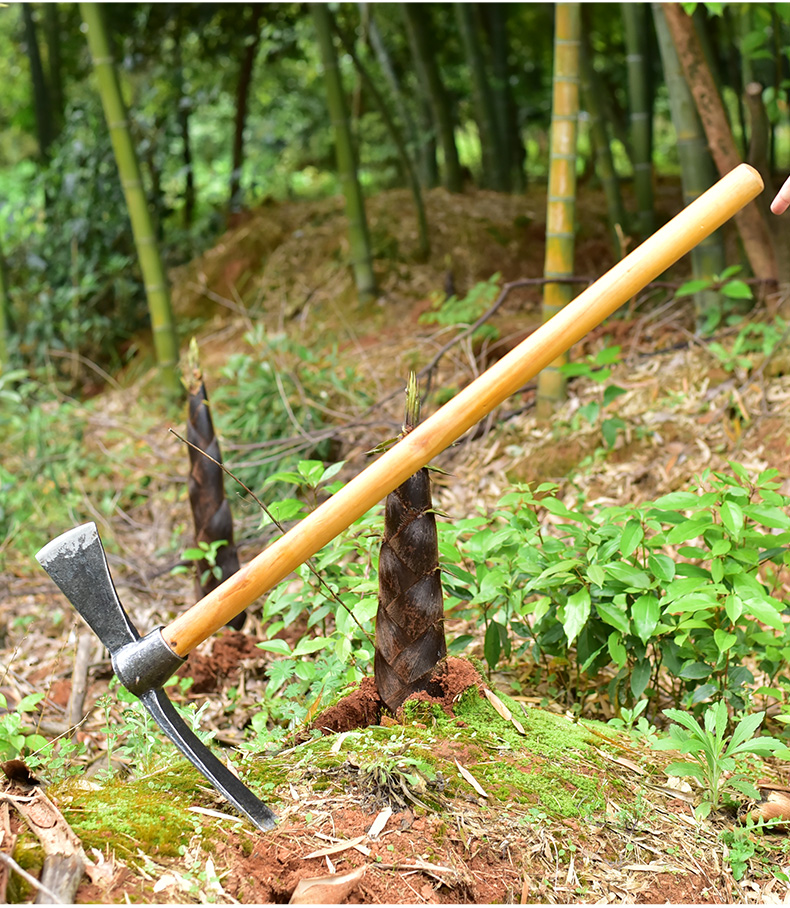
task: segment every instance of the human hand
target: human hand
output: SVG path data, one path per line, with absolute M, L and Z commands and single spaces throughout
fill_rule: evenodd
M 770 209 L 774 214 L 779 215 L 783 214 L 790 206 L 790 177 L 787 179 L 771 203 Z

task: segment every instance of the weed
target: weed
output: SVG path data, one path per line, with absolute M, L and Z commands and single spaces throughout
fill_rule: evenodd
M 199 541 L 196 547 L 187 548 L 182 553 L 181 560 L 196 563 L 206 560 L 208 566 L 201 575 L 199 582 L 202 588 L 211 576 L 221 580 L 223 576 L 222 568 L 217 563 L 217 556 L 220 549 L 227 544 L 227 540 L 215 540 L 211 542 Z M 170 571 L 173 575 L 190 573 L 187 565 L 179 564 Z
M 667 737 L 654 743 L 654 748 L 660 750 L 677 750 L 690 756 L 693 761 L 675 761 L 667 767 L 667 775 L 695 778 L 704 787 L 703 802 L 694 812 L 703 818 L 718 808 L 724 790 L 733 789 L 751 798 L 759 798 L 759 794 L 747 777 L 736 771 L 741 758 L 747 754 L 770 756 L 782 747 L 781 742 L 767 736 L 753 737 L 766 715 L 762 712 L 746 715 L 738 723 L 729 737 L 727 731 L 729 722 L 726 704 L 720 701 L 705 711 L 702 725 L 692 716 L 682 710 L 668 709 L 663 711 L 675 724 L 670 725 Z
M 754 322 L 749 321 L 741 327 L 730 348 L 716 341 L 709 343 L 708 348 L 727 372 L 734 372 L 739 369 L 752 370 L 754 357 L 763 358 L 771 356 L 782 341 L 787 327 L 779 316 L 771 323 Z
M 43 693 L 31 694 L 23 698 L 12 711 L 8 711 L 8 704 L 4 695 L 0 692 L 0 710 L 4 711 L 0 718 L 0 760 L 9 760 L 25 756 L 28 753 L 40 750 L 48 745 L 47 739 L 37 733 L 25 730 L 26 716 L 37 711 L 38 704 L 46 697 Z
M 565 363 L 559 368 L 566 377 L 583 377 L 597 384 L 601 390 L 598 398 L 582 406 L 573 416 L 574 428 L 582 418 L 591 425 L 599 427 L 606 447 L 610 449 L 614 446 L 618 434 L 627 426 L 622 418 L 611 413 L 611 404 L 627 391 L 621 387 L 609 382 L 614 366 L 621 361 L 621 346 L 607 346 L 594 355 L 589 355 L 582 361 Z
M 459 298 L 454 295 L 448 297 L 440 296 L 435 299 L 431 310 L 419 317 L 422 324 L 434 324 L 449 326 L 472 325 L 490 307 L 500 292 L 498 284 L 501 279 L 501 273 L 495 273 L 486 281 L 482 281 L 474 285 L 464 297 Z M 474 334 L 474 339 L 496 340 L 500 332 L 492 325 L 486 324 L 479 327 Z
M 725 319 L 742 317 L 745 305 L 751 307 L 753 300 L 753 294 L 748 284 L 736 277 L 741 270 L 740 266 L 735 265 L 727 268 L 719 275 L 708 278 L 693 279 L 681 285 L 675 293 L 676 298 L 693 295 L 699 293 L 712 290 L 719 294 L 719 305 L 707 306 L 703 315 L 702 334 L 711 334 Z
M 636 729 L 642 735 L 649 734 L 655 731 L 655 727 L 649 724 L 646 718 L 642 714 L 646 709 L 650 701 L 646 698 L 638 701 L 633 708 L 622 707 L 620 710 L 620 715 L 609 719 L 607 724 L 614 728 L 623 730 L 632 733 Z
M 222 371 L 225 381 L 212 394 L 212 413 L 218 435 L 222 437 L 226 450 L 244 445 L 246 455 L 244 463 L 232 465 L 233 472 L 251 489 L 261 488 L 272 471 L 291 469 L 297 460 L 306 457 L 328 460 L 331 450 L 331 419 L 338 406 L 350 402 L 359 408 L 369 403 L 358 375 L 351 367 L 339 365 L 336 351 L 315 352 L 283 335 L 268 335 L 262 325 L 244 335 L 253 352 L 233 353 Z M 260 456 L 253 456 L 256 450 L 261 452 Z

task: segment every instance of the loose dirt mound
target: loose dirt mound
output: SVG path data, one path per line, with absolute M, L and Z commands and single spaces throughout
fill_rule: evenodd
M 380 721 L 384 705 L 379 696 L 372 678 L 364 678 L 356 689 L 322 712 L 311 722 L 311 727 L 319 730 L 323 733 L 335 733 L 364 728 Z M 464 691 L 473 686 L 481 688 L 483 683 L 480 674 L 468 661 L 450 657 L 438 667 L 430 682 L 441 690 L 441 695 L 416 694 L 410 699 L 420 702 L 439 705 L 448 715 L 453 715 L 452 707 Z

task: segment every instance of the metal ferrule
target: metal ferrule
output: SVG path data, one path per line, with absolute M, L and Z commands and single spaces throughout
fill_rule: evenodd
M 145 636 L 123 646 L 112 655 L 112 663 L 116 674 L 121 682 L 129 691 L 138 696 L 146 691 L 160 689 L 179 667 L 184 663 L 185 659 L 176 654 L 164 640 L 161 626 Z

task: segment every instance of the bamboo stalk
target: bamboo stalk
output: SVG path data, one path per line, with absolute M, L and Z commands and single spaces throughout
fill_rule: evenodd
M 556 3 L 555 22 L 551 139 L 547 202 L 544 278 L 562 279 L 573 276 L 575 251 L 576 180 L 576 158 L 579 106 L 579 73 L 581 14 L 580 3 Z M 537 411 L 540 418 L 548 418 L 566 396 L 566 377 L 561 368 L 568 360 L 564 352 L 542 372 L 538 380 Z M 572 299 L 572 289 L 568 283 L 558 282 L 543 285 L 542 319 L 547 322 Z
M 183 657 L 281 580 L 452 443 L 625 302 L 758 195 L 764 186 L 758 172 L 744 163 L 734 169 L 526 339 L 297 525 L 162 631 L 165 641 Z
M 156 240 L 156 232 L 144 189 L 137 154 L 127 119 L 127 114 L 100 3 L 81 3 L 80 9 L 87 31 L 87 39 L 127 208 L 148 304 L 154 347 L 162 381 L 169 392 L 180 395 L 181 388 L 176 369 L 178 358 L 178 342 L 170 296 L 169 284 Z
M 376 297 L 377 289 L 373 267 L 371 245 L 364 198 L 359 180 L 358 171 L 344 93 L 333 36 L 332 14 L 327 4 L 315 3 L 311 8 L 323 66 L 328 108 L 332 125 L 339 179 L 344 197 L 346 214 L 349 224 L 348 233 L 352 270 L 360 304 L 368 304 Z

